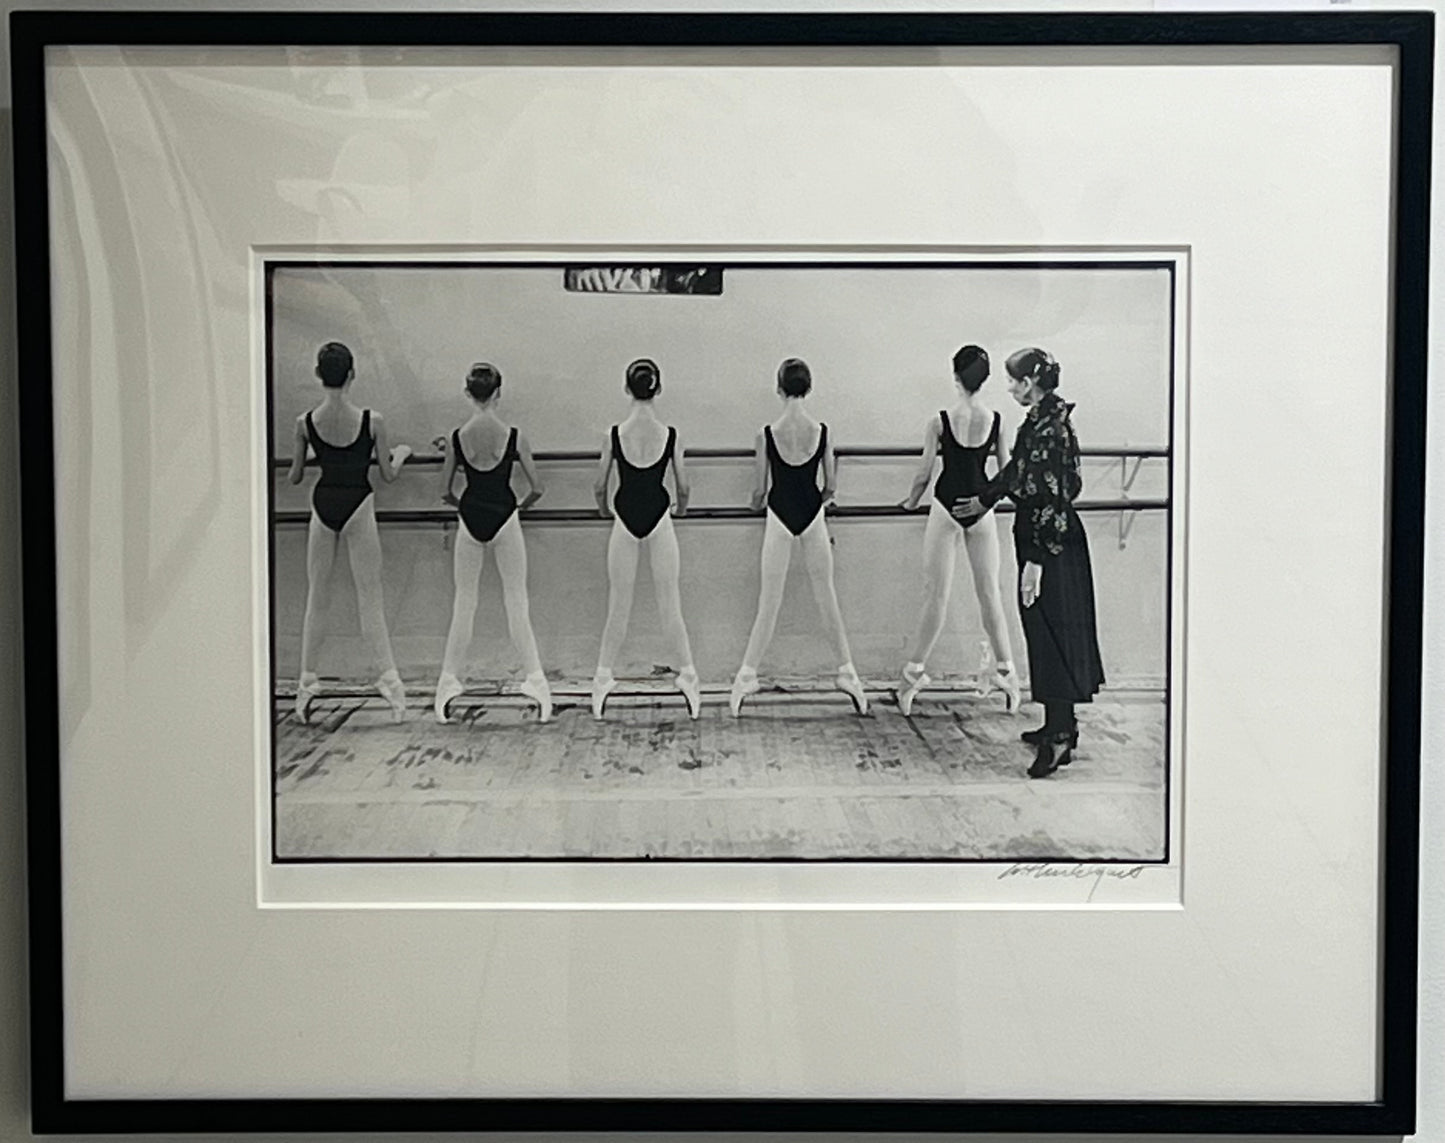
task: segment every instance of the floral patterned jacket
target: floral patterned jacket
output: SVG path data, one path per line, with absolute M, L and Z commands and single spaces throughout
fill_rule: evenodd
M 1017 433 L 1009 462 L 979 495 L 988 508 L 1007 496 L 1018 508 L 1014 524 L 1021 560 L 1041 564 L 1062 553 L 1069 536 L 1078 532 L 1079 523 L 1071 504 L 1083 490 L 1079 446 L 1069 417 L 1074 406 L 1051 392 L 1030 408 Z

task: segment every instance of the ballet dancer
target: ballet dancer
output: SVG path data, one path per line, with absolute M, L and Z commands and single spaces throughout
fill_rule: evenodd
M 966 523 L 953 514 L 954 506 L 979 492 L 987 485 L 986 464 L 993 457 L 1001 471 L 1009 458 L 1002 439 L 1000 414 L 984 406 L 977 396 L 990 371 L 989 355 L 980 346 L 966 345 L 953 356 L 952 365 L 958 400 L 952 411 L 943 410 L 925 426 L 922 460 L 903 508 L 916 509 L 927 489 L 937 456 L 942 455 L 942 470 L 934 487 L 923 542 L 923 608 L 909 658 L 903 669 L 896 696 L 902 714 L 909 716 L 916 696 L 931 681 L 924 667 L 943 629 L 960 543 L 965 549 L 991 653 L 981 668 L 980 681 L 985 696 L 995 687 L 1004 693 L 1006 710 L 1017 710 L 1020 694 L 999 586 L 1000 551 L 996 518 L 991 511 Z
M 329 604 L 331 577 L 338 548 L 344 540 L 356 587 L 362 635 L 383 670 L 375 686 L 391 707 L 395 722 L 406 717 L 406 691 L 396 668 L 383 611 L 380 544 L 369 477 L 370 462 L 375 457 L 383 481 L 394 482 L 412 449 L 403 443 L 389 450 L 383 417 L 351 403 L 350 392 L 355 375 L 353 354 L 345 345 L 331 341 L 319 349 L 315 371 L 325 391 L 322 403 L 296 419 L 289 483 L 302 483 L 308 448 L 318 461 L 321 473 L 313 490 L 307 552 L 308 586 L 303 626 L 300 671 L 295 707 L 297 717 L 304 723 L 321 686 L 313 668 L 323 635 L 322 618 Z
M 594 490 L 601 515 L 614 517 L 607 552 L 609 584 L 608 612 L 592 689 L 593 717 L 603 718 L 607 699 L 616 684 L 613 669 L 628 629 L 639 553 L 647 549 L 664 630 L 681 664 L 674 683 L 685 699 L 691 719 L 700 717 L 701 689 L 682 613 L 679 582 L 679 550 L 669 510 L 671 502 L 663 481 L 671 466 L 679 514 L 685 512 L 689 489 L 677 430 L 660 422 L 652 404 L 663 388 L 659 368 L 651 359 L 640 359 L 627 366 L 624 387 L 632 399 L 632 411 L 626 420 L 611 427 L 602 447 L 600 466 Z M 608 493 L 614 464 L 618 474 L 618 488 L 609 508 Z M 634 462 L 648 456 L 656 458 L 646 465 Z
M 464 692 L 460 678 L 473 634 L 480 574 L 490 548 L 500 573 L 509 633 L 527 671 L 519 689 L 538 704 L 540 722 L 549 722 L 553 708 L 548 682 L 543 672 L 529 613 L 526 546 L 518 512 L 531 506 L 544 494 L 526 438 L 499 418 L 497 411 L 503 379 L 495 365 L 480 363 L 471 366 L 463 388 L 474 409 L 470 419 L 445 439 L 440 499 L 458 508 L 459 518 L 454 557 L 455 594 L 450 627 L 433 705 L 437 721 L 447 723 L 450 703 Z M 512 488 L 512 469 L 518 464 L 531 489 L 519 506 Z M 452 488 L 459 469 L 465 473 L 466 485 L 459 499 Z
M 811 371 L 804 361 L 792 357 L 781 364 L 777 376 L 777 392 L 785 408 L 777 420 L 761 429 L 755 443 L 756 484 L 752 504 L 754 512 L 767 507 L 761 556 L 761 582 L 758 609 L 741 666 L 731 687 L 730 706 L 733 716 L 739 716 L 745 699 L 759 690 L 757 668 L 773 636 L 793 549 L 800 548 L 827 633 L 840 663 L 833 683 L 848 696 L 858 714 L 867 713 L 868 701 L 853 663 L 834 584 L 832 547 L 823 506 L 832 500 L 836 486 L 836 460 L 826 426 L 810 418 L 802 405 L 812 386 Z M 792 463 L 783 454 L 804 458 Z
M 1073 407 L 1057 394 L 1060 366 L 1045 350 L 1032 347 L 1017 351 L 1006 360 L 1010 395 L 1029 410 L 1017 434 L 1009 463 L 978 495 L 954 507 L 955 514 L 969 523 L 1006 496 L 1018 506 L 1013 525 L 1019 577 L 1019 601 L 1028 654 L 1032 697 L 1046 708 L 1044 724 L 1021 737 L 1037 749 L 1028 776 L 1041 779 L 1070 762 L 1079 740 L 1074 704 L 1090 702 L 1105 680 L 1097 636 L 1094 589 L 1088 541 L 1082 521 L 1073 504 L 1082 491 L 1080 452 L 1070 417 Z

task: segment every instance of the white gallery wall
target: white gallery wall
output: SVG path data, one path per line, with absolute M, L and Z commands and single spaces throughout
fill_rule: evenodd
M 18 580 L 18 517 L 15 425 L 12 414 L 1 420 L 0 453 L 0 538 L 0 716 L 0 881 L 9 891 L 0 892 L 0 1140 L 29 1140 L 26 1116 L 26 1000 L 22 775 L 20 611 Z M 1445 1083 L 1436 1064 L 1445 1056 L 1445 902 L 1445 886 L 1431 873 L 1445 866 L 1445 656 L 1445 606 L 1427 604 L 1424 732 L 1423 841 L 1421 1009 L 1421 1139 L 1434 1143 L 1445 1141 Z M 1445 466 L 1435 465 L 1430 474 L 1431 500 L 1427 530 L 1427 599 L 1445 599 Z M 16 374 L 12 334 L 13 272 L 0 273 L 0 313 L 5 314 L 0 341 L 0 409 L 14 410 L 16 389 L 26 381 Z M 1436 269 L 1433 281 L 1433 342 L 1438 358 L 1445 349 L 1445 274 Z M 13 265 L 9 185 L 0 196 L 0 220 L 7 270 Z M 1432 455 L 1445 450 L 1445 402 L 1432 403 L 1430 431 Z M 1437 134 L 1445 122 L 1445 72 L 1437 72 Z M 265 9 L 323 7 L 265 0 L 233 6 Z M 73 7 L 162 8 L 171 5 L 135 1 L 121 5 L 68 5 Z M 682 9 L 688 5 L 663 3 L 619 3 L 617 7 Z M 1150 5 L 1105 3 L 1078 6 L 1148 10 Z M 4 166 L 10 167 L 9 132 L 1 132 Z M 1437 195 L 1436 234 L 1441 234 L 1445 211 L 1439 208 Z M 1264 379 L 1264 363 L 1242 362 L 1240 368 L 1259 369 Z M 45 288 L 41 283 L 18 283 L 18 289 Z M 329 6 L 350 8 L 383 6 L 351 3 Z M 4 92 L 8 110 L 8 82 L 0 86 Z M 1019 8 L 1056 6 L 1009 4 Z M 751 5 L 713 4 L 740 9 Z

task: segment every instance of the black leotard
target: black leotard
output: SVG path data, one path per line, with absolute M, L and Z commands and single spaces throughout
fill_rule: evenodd
M 461 444 L 460 429 L 452 433 L 453 449 L 465 472 L 467 483 L 459 503 L 459 515 L 469 534 L 478 542 L 490 542 L 516 509 L 517 503 L 511 484 L 512 465 L 517 456 L 518 431 L 514 426 L 510 431 L 502 458 L 490 469 L 478 469 L 467 460 Z
M 767 503 L 769 508 L 793 535 L 801 535 L 813 521 L 822 507 L 823 499 L 817 480 L 818 470 L 825 452 L 827 437 L 827 425 L 821 425 L 818 445 L 813 455 L 801 464 L 793 465 L 783 460 L 777 448 L 770 425 L 764 428 L 771 478 Z
M 369 467 L 374 445 L 370 425 L 370 409 L 363 410 L 359 434 L 349 446 L 335 446 L 323 440 L 316 430 L 311 412 L 306 413 L 305 422 L 309 441 L 321 468 L 321 474 L 313 491 L 312 503 L 317 515 L 325 526 L 340 533 L 357 508 L 373 493 L 369 481 Z
M 961 520 L 951 515 L 952 508 L 956 503 L 979 494 L 988 483 L 984 467 L 989 456 L 995 453 L 1001 422 L 1000 414 L 995 412 L 988 436 L 981 445 L 971 447 L 960 444 L 953 433 L 948 412 L 941 411 L 940 450 L 943 462 L 942 470 L 934 488 L 934 497 L 961 527 L 965 526 Z
M 652 465 L 641 468 L 628 462 L 622 450 L 618 426 L 612 426 L 612 448 L 619 470 L 619 485 L 613 501 L 614 510 L 626 529 L 638 539 L 644 539 L 650 534 L 666 514 L 670 506 L 670 497 L 663 484 L 666 468 L 673 455 L 676 433 L 675 428 L 669 427 L 666 445 L 660 458 Z

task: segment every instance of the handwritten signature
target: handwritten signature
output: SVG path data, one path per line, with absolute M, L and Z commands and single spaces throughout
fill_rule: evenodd
M 1086 902 L 1092 900 L 1100 884 L 1106 879 L 1121 881 L 1137 880 L 1148 866 L 1143 865 L 1123 866 L 1101 866 L 1072 863 L 1035 862 L 1031 863 L 1015 863 L 998 874 L 998 881 L 1022 876 L 1034 880 L 1047 879 L 1090 880 Z

